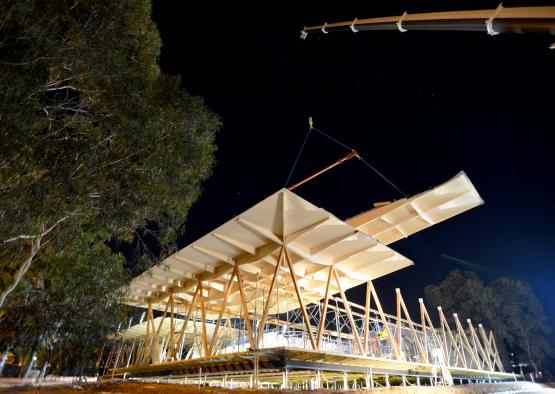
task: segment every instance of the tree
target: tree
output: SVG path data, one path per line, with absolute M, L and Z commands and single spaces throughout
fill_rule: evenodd
M 34 261 L 39 263 L 44 280 L 55 280 L 56 270 L 44 266 L 70 265 L 68 259 L 78 257 L 73 248 L 102 247 L 109 240 L 131 242 L 147 232 L 156 238 L 158 252 L 149 251 L 150 244 L 141 243 L 145 265 L 171 252 L 191 206 L 200 195 L 202 182 L 210 175 L 214 164 L 215 136 L 220 127 L 219 118 L 205 106 L 201 98 L 191 96 L 182 87 L 179 78 L 162 74 L 157 63 L 161 45 L 160 37 L 151 18 L 150 0 L 92 1 L 7 0 L 0 3 L 0 159 L 0 319 L 10 319 L 14 308 L 21 308 L 20 299 L 8 295 L 16 290 L 20 298 L 36 287 L 29 281 L 38 274 Z M 74 275 L 89 275 L 98 258 L 85 253 L 90 272 L 69 271 Z M 37 312 L 40 305 L 30 302 L 22 309 L 28 317 Z M 80 304 L 83 292 L 74 292 L 66 302 Z M 123 263 L 104 254 L 104 258 L 116 265 Z M 117 275 L 123 287 L 127 280 Z M 156 223 L 154 232 L 148 223 Z M 75 265 L 84 270 L 87 264 Z M 47 292 L 52 289 L 45 287 L 39 291 Z
M 498 327 L 504 327 L 504 337 L 510 345 L 515 346 L 526 356 L 537 375 L 543 361 L 550 355 L 551 347 L 549 339 L 551 332 L 551 327 L 540 302 L 529 285 L 521 280 L 508 277 L 501 277 L 490 283 L 497 300 L 497 305 L 492 314 L 495 320 L 494 324 Z
M 123 268 L 122 258 L 111 251 L 102 241 L 102 237 L 87 236 L 80 239 L 48 261 L 39 257 L 29 274 L 10 298 L 8 311 L 0 321 L 0 345 L 23 357 L 28 357 L 35 353 L 39 353 L 40 362 L 49 364 L 56 373 L 75 374 L 91 373 L 90 367 L 94 365 L 95 349 L 100 348 L 106 337 L 117 329 L 119 323 L 125 319 L 129 309 L 119 302 L 125 290 L 121 285 L 127 280 L 127 275 Z
M 551 330 L 541 304 L 527 283 L 518 279 L 507 277 L 501 277 L 495 280 L 488 286 L 473 272 L 463 272 L 453 269 L 439 285 L 430 285 L 425 288 L 426 299 L 434 307 L 441 306 L 449 315 L 456 312 L 463 318 L 469 318 L 474 321 L 483 323 L 494 331 L 505 365 L 508 360 L 503 348 L 505 343 L 509 346 L 512 351 L 528 359 L 537 374 L 539 367 L 549 354 L 550 345 L 549 338 Z
M 452 313 L 457 313 L 462 317 L 469 318 L 474 321 L 483 322 L 488 320 L 489 305 L 492 301 L 492 296 L 491 291 L 478 276 L 475 272 L 452 270 L 438 286 L 430 285 L 425 288 L 425 294 L 429 304 L 434 307 L 441 306 L 446 313 L 447 319 L 451 319 Z
M 1 260 L 8 272 L 15 272 L 33 253 L 24 241 L 45 238 L 41 235 L 55 223 L 73 233 L 73 226 L 100 227 L 119 239 L 131 240 L 149 220 L 159 223 L 158 238 L 163 249 L 170 250 L 191 205 L 199 197 L 201 182 L 209 176 L 214 162 L 214 136 L 220 125 L 218 118 L 205 107 L 201 99 L 189 95 L 181 86 L 178 78 L 162 75 L 156 62 L 161 45 L 158 33 L 150 17 L 151 5 L 147 0 L 73 2 L 21 1 L 2 1 L 0 23 L 1 46 L 0 75 L 0 178 L 0 240 L 3 244 Z M 61 235 L 61 230 L 47 235 Z M 50 248 L 54 252 L 64 245 Z

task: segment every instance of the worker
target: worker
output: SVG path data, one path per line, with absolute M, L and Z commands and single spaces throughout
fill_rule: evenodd
M 375 334 L 370 337 L 371 349 L 373 353 L 373 355 L 378 355 L 379 347 L 378 343 L 379 339 L 379 337 Z
M 382 357 L 387 356 L 387 354 L 392 350 L 390 349 L 389 348 L 389 334 L 386 326 L 382 325 L 381 329 L 379 332 L 379 340 L 380 352 Z
M 379 336 L 380 340 L 387 340 L 389 338 L 387 330 L 385 326 L 383 326 L 379 333 Z

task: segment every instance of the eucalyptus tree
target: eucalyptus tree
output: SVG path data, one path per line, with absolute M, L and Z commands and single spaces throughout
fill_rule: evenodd
M 200 194 L 202 181 L 209 176 L 214 162 L 214 136 L 220 125 L 219 118 L 207 109 L 200 98 L 190 96 L 181 86 L 179 78 L 163 75 L 157 63 L 161 45 L 160 37 L 152 20 L 150 1 L 27 1 L 7 0 L 0 4 L 0 110 L 0 239 L 3 245 L 1 255 L 4 271 L 16 274 L 22 266 L 24 271 L 43 248 L 46 239 L 51 243 L 50 251 L 54 255 L 78 233 L 105 229 L 114 237 L 129 241 L 149 220 L 159 223 L 158 237 L 164 250 L 170 248 L 192 204 Z M 7 288 L 11 278 L 3 277 L 3 288 Z
M 92 1 L 5 0 L 0 3 L 0 288 L 0 319 L 9 319 L 10 308 L 20 308 L 24 299 L 29 302 L 25 313 L 32 315 L 34 298 L 25 294 L 26 290 L 48 292 L 51 288 L 38 286 L 33 281 L 40 270 L 43 280 L 56 280 L 56 275 L 93 275 L 100 258 L 120 267 L 123 261 L 98 251 L 109 239 L 129 242 L 150 229 L 147 223 L 156 223 L 157 252 L 146 261 L 170 252 L 192 205 L 200 195 L 202 182 L 210 175 L 214 164 L 215 136 L 221 125 L 218 116 L 208 109 L 201 98 L 192 96 L 183 88 L 179 77 L 163 75 L 157 62 L 161 47 L 161 39 L 151 16 L 150 0 Z M 74 289 L 70 305 L 78 305 L 87 294 Z M 69 259 L 88 259 L 72 268 Z M 96 254 L 74 253 L 88 249 L 98 250 Z M 125 285 L 125 275 L 116 274 L 121 286 Z M 69 271 L 59 272 L 52 267 L 64 267 Z M 41 265 L 33 272 L 34 261 Z M 78 273 L 74 267 L 90 271 Z

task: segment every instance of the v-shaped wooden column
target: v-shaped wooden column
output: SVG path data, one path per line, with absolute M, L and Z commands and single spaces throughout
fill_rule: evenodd
M 439 305 L 438 310 L 440 320 L 441 328 L 444 345 L 445 350 L 449 350 L 448 344 L 447 337 L 449 337 L 451 345 L 456 353 L 455 363 L 459 359 L 464 367 L 464 368 L 468 368 L 467 366 L 466 359 L 463 353 L 461 353 L 462 347 L 458 345 L 457 341 L 452 332 L 446 319 L 441 307 Z M 451 366 L 458 366 L 456 365 L 451 365 L 450 360 L 449 354 L 446 352 L 447 364 Z
M 422 362 L 426 362 L 423 360 L 427 360 L 427 356 L 425 354 L 420 340 L 414 326 L 399 288 L 395 289 L 396 293 L 397 301 L 397 344 L 400 350 L 402 347 L 402 331 L 401 322 L 402 316 L 401 311 L 403 312 L 407 321 L 414 340 L 417 346 L 418 351 Z
M 255 349 L 255 343 L 251 325 L 249 317 L 249 313 L 244 292 L 242 277 L 239 270 L 236 264 L 233 269 L 238 281 L 239 290 L 242 306 L 242 310 L 249 339 L 249 344 L 251 349 Z
M 401 359 L 400 351 L 397 345 L 397 342 L 393 336 L 387 320 L 384 313 L 382 308 L 381 303 L 374 287 L 372 281 L 368 281 L 367 284 L 370 294 L 367 293 L 367 301 L 368 299 L 367 305 L 368 304 L 367 308 L 369 308 L 370 299 L 373 296 L 378 311 L 380 316 L 381 321 L 384 326 L 385 331 L 386 330 L 391 347 L 397 360 Z M 368 329 L 368 327 L 365 328 Z
M 256 344 L 256 349 L 258 349 L 260 344 L 260 339 L 262 338 L 264 331 L 264 327 L 268 314 L 269 309 L 271 304 L 272 294 L 273 289 L 277 279 L 282 262 L 284 253 L 284 246 L 282 246 L 280 252 L 274 271 L 271 281 L 270 287 L 268 292 L 267 299 L 265 303 L 262 317 L 259 323 L 258 330 L 255 342 Z
M 325 295 L 323 309 L 321 315 L 318 329 L 317 340 L 317 346 L 320 350 L 321 344 L 322 336 L 325 326 L 328 305 L 330 293 L 330 287 L 333 271 L 333 266 L 329 267 L 328 279 L 327 279 Z
M 347 300 L 341 285 L 335 266 L 332 265 L 331 268 L 337 285 L 339 289 L 341 298 L 343 302 L 345 310 L 346 310 L 353 334 L 358 351 L 362 354 L 364 353 L 364 349 L 361 342 L 357 327 L 356 326 L 349 303 Z
M 298 286 L 290 256 L 286 246 L 285 248 L 284 246 L 285 256 L 290 273 L 294 286 L 295 290 L 299 303 L 305 325 L 306 330 L 313 349 L 317 349 L 316 343 L 312 334 L 310 321 L 307 314 L 303 299 Z

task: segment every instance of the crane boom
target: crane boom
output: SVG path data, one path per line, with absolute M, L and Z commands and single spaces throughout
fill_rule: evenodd
M 355 32 L 367 30 L 398 30 L 402 32 L 414 30 L 465 31 L 482 31 L 492 35 L 503 33 L 523 33 L 534 32 L 554 34 L 555 28 L 555 6 L 529 7 L 505 7 L 500 6 L 495 9 L 456 11 L 424 13 L 406 14 L 395 16 L 360 19 L 334 23 L 327 23 L 315 26 L 305 26 L 301 34 L 301 38 L 305 39 L 307 35 L 315 33 L 325 33 L 344 31 L 350 31 Z

